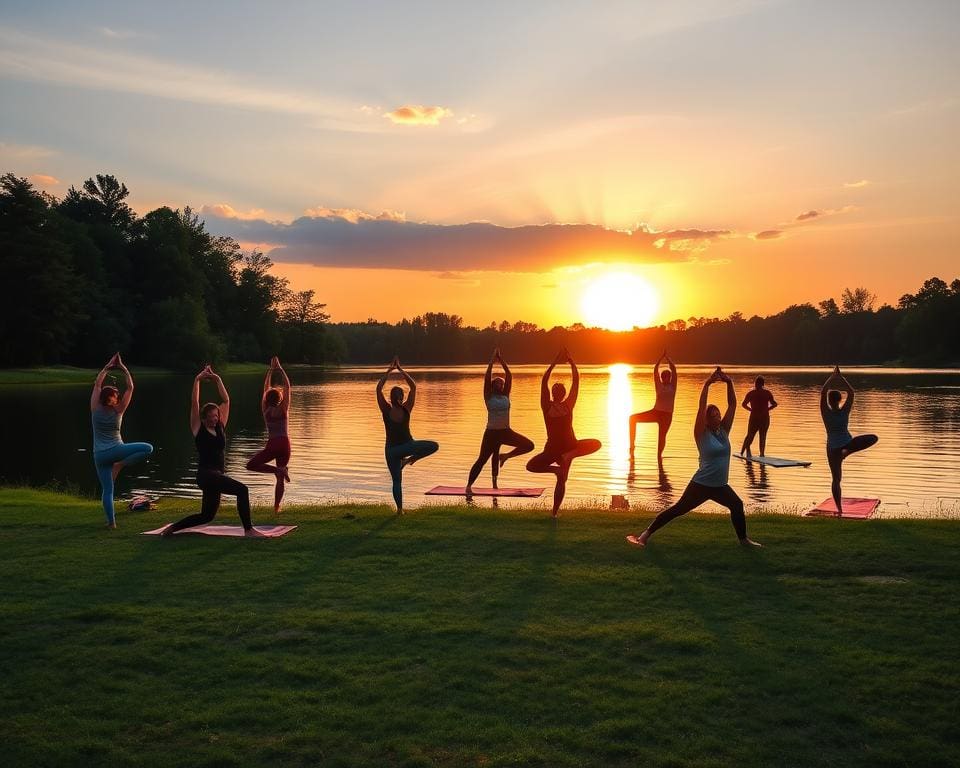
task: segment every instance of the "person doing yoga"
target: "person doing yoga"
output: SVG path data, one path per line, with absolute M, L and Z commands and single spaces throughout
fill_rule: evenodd
M 202 491 L 201 512 L 184 518 L 165 529 L 162 535 L 170 537 L 180 530 L 210 523 L 218 513 L 222 494 L 237 496 L 237 508 L 246 537 L 259 537 L 264 535 L 254 529 L 251 520 L 249 493 L 247 486 L 225 474 L 225 430 L 230 414 L 230 398 L 221 378 L 207 365 L 194 379 L 191 399 L 190 424 L 198 454 L 197 484 Z M 199 404 L 201 384 L 202 380 L 212 380 L 217 387 L 220 400 L 219 404 L 209 402 L 201 408 Z
M 263 417 L 268 435 L 267 445 L 247 462 L 246 468 L 250 471 L 272 474 L 276 477 L 274 501 L 274 515 L 279 514 L 284 493 L 284 482 L 291 482 L 287 467 L 290 458 L 291 446 L 288 434 L 288 418 L 290 403 L 290 381 L 276 356 L 273 356 L 264 380 L 261 407 Z M 275 371 L 279 373 L 283 382 L 280 387 L 274 389 L 272 382 Z M 270 460 L 275 460 L 275 466 L 268 464 Z
M 641 534 L 627 536 L 627 541 L 634 546 L 644 547 L 652 534 L 674 519 L 691 511 L 706 501 L 711 500 L 729 509 L 732 522 L 741 545 L 761 546 L 747 537 L 743 502 L 728 484 L 730 457 L 731 451 L 729 437 L 737 407 L 732 380 L 718 367 L 706 381 L 701 391 L 694 429 L 694 436 L 699 454 L 699 468 L 676 503 L 661 512 Z M 727 390 L 727 409 L 722 418 L 718 406 L 706 403 L 711 384 L 719 381 L 725 383 Z
M 766 438 L 770 423 L 770 412 L 778 406 L 771 392 L 764 388 L 765 381 L 762 376 L 757 376 L 755 380 L 755 388 L 747 393 L 741 406 L 750 412 L 748 424 L 748 430 L 741 449 L 741 455 L 750 457 L 752 443 L 755 437 L 759 432 L 759 456 L 765 456 Z
M 147 442 L 124 443 L 120 433 L 123 416 L 132 399 L 134 388 L 132 376 L 119 355 L 115 353 L 96 377 L 90 400 L 90 406 L 93 436 L 93 455 L 96 473 L 102 490 L 102 503 L 108 528 L 115 529 L 114 488 L 116 480 L 121 470 L 146 458 L 153 452 L 153 446 Z M 103 384 L 108 372 L 111 368 L 117 368 L 125 375 L 126 383 L 122 395 L 116 387 Z
M 878 436 L 871 434 L 852 436 L 848 428 L 849 417 L 854 401 L 854 389 L 841 373 L 838 365 L 821 389 L 820 400 L 820 411 L 827 435 L 826 454 L 832 478 L 831 491 L 836 507 L 838 517 L 842 517 L 842 495 L 841 491 L 842 465 L 846 457 L 853 453 L 867 449 L 878 442 Z M 846 392 L 846 397 L 841 406 L 842 392 Z
M 534 447 L 533 442 L 526 437 L 512 430 L 509 423 L 511 401 L 512 375 L 498 348 L 494 351 L 485 373 L 483 395 L 488 415 L 487 425 L 482 439 L 479 456 L 471 468 L 465 492 L 468 497 L 472 495 L 472 487 L 486 462 L 492 458 L 492 471 L 493 487 L 497 489 L 499 471 L 507 460 L 532 451 Z M 493 365 L 498 362 L 504 371 L 503 377 L 492 377 Z M 514 448 L 504 455 L 500 455 L 499 450 L 505 444 Z
M 677 376 L 676 367 L 665 350 L 654 366 L 653 375 L 656 400 L 652 409 L 631 415 L 629 420 L 630 438 L 630 458 L 633 460 L 637 423 L 656 423 L 658 427 L 658 443 L 657 452 L 658 466 L 662 469 L 663 465 L 662 456 L 667 436 L 672 420 L 677 389 Z M 660 371 L 660 364 L 665 360 L 669 367 L 668 371 Z
M 542 452 L 529 460 L 526 467 L 528 471 L 536 473 L 553 473 L 556 477 L 552 514 L 556 519 L 565 494 L 566 484 L 573 459 L 591 454 L 601 449 L 601 441 L 594 439 L 577 440 L 573 428 L 573 410 L 577 401 L 579 389 L 579 372 L 569 352 L 564 347 L 542 376 L 540 403 L 547 434 L 547 440 Z M 557 382 L 549 388 L 549 380 L 555 366 L 563 362 L 569 362 L 572 374 L 572 385 L 568 396 L 564 384 Z
M 437 451 L 439 447 L 438 442 L 423 440 L 414 440 L 410 431 L 410 415 L 416 401 L 417 384 L 401 366 L 396 356 L 377 384 L 376 395 L 386 432 L 385 451 L 385 460 L 392 479 L 392 491 L 398 514 L 403 514 L 402 487 L 402 472 L 404 468 Z M 382 391 L 390 374 L 394 369 L 403 377 L 409 388 L 409 394 L 404 401 L 404 390 L 399 386 L 391 387 L 389 403 L 385 398 Z

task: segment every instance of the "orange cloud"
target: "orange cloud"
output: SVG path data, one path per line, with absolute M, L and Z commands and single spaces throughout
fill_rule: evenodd
M 53 176 L 42 174 L 34 174 L 28 177 L 28 180 L 38 187 L 46 187 L 55 186 L 60 184 L 60 180 Z
M 330 208 L 323 206 L 309 208 L 304 211 L 305 216 L 316 218 L 329 218 L 342 219 L 355 224 L 360 221 L 385 221 L 404 222 L 406 218 L 404 212 L 390 211 L 383 211 L 378 214 L 372 214 L 359 209 L 337 208 Z
M 774 229 L 772 230 L 764 230 L 751 235 L 752 239 L 757 240 L 765 240 L 776 239 L 782 236 L 782 231 Z
M 384 116 L 395 124 L 410 125 L 429 125 L 434 126 L 438 125 L 442 119 L 453 116 L 453 112 L 445 107 L 438 106 L 404 105 L 390 112 L 384 113 Z
M 238 211 L 228 204 L 216 204 L 214 205 L 203 205 L 200 210 L 200 214 L 205 215 L 211 215 L 219 218 L 245 220 L 251 220 L 264 219 L 264 209 L 252 209 L 246 212 Z

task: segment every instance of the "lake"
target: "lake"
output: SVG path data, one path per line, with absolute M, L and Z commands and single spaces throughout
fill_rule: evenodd
M 844 494 L 882 498 L 883 515 L 936 517 L 960 515 L 960 370 L 850 369 L 845 374 L 858 392 L 850 424 L 852 434 L 874 432 L 881 438 L 876 446 L 845 461 Z M 611 494 L 625 494 L 633 504 L 666 505 L 678 497 L 698 465 L 692 427 L 701 384 L 713 367 L 680 367 L 675 416 L 664 455 L 665 475 L 657 473 L 655 425 L 639 425 L 634 466 L 629 461 L 628 416 L 654 404 L 651 368 L 617 364 L 581 368 L 581 390 L 574 423 L 578 438 L 596 437 L 604 443 L 599 453 L 574 461 L 566 502 L 587 501 L 609 504 Z M 382 368 L 346 368 L 296 373 L 289 426 L 293 449 L 286 500 L 293 503 L 344 501 L 391 502 L 389 478 L 383 459 L 383 426 L 373 393 Z M 818 410 L 819 389 L 829 372 L 822 369 L 730 367 L 739 403 L 759 372 L 781 406 L 772 412 L 767 454 L 814 462 L 809 468 L 763 468 L 732 459 L 730 482 L 751 510 L 766 507 L 799 512 L 829 496 L 830 476 L 824 453 L 824 433 Z M 61 484 L 91 495 L 99 495 L 92 464 L 88 385 L 36 385 L 0 388 L 7 438 L 0 449 L 4 482 L 37 485 Z M 420 386 L 410 428 L 415 438 L 438 440 L 441 451 L 405 471 L 405 506 L 435 503 L 422 492 L 437 484 L 462 485 L 478 451 L 486 418 L 482 394 L 483 366 L 410 369 Z M 191 376 L 142 376 L 122 428 L 125 441 L 152 441 L 156 450 L 149 462 L 124 471 L 118 486 L 118 499 L 137 491 L 180 496 L 199 496 L 194 480 L 195 452 L 188 424 Z M 272 476 L 246 472 L 244 463 L 266 440 L 259 408 L 262 375 L 226 376 L 232 400 L 227 453 L 228 472 L 250 486 L 255 504 L 272 504 Z M 546 437 L 538 402 L 541 366 L 515 366 L 511 425 L 541 448 Z M 509 501 L 509 506 L 549 506 L 553 477 L 525 472 L 525 456 L 505 465 L 500 486 L 548 486 L 540 501 Z M 748 413 L 739 408 L 731 439 L 736 452 L 745 433 Z M 719 383 L 711 389 L 711 401 L 723 407 L 725 390 Z M 568 368 L 559 368 L 559 379 L 569 384 Z M 489 468 L 476 485 L 489 486 Z M 203 400 L 214 399 L 212 387 L 204 390 Z

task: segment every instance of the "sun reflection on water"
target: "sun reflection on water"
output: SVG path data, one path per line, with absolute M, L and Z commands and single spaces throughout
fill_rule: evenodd
M 608 367 L 607 407 L 607 422 L 608 430 L 607 439 L 609 462 L 609 489 L 613 492 L 624 492 L 626 477 L 629 471 L 629 444 L 628 423 L 632 410 L 633 400 L 629 377 L 633 367 L 628 364 L 617 363 Z

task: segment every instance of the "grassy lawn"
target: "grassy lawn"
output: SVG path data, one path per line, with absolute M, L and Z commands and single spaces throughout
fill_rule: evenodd
M 383 507 L 289 508 L 283 517 L 302 526 L 282 540 L 142 537 L 139 533 L 197 507 L 195 502 L 163 500 L 162 511 L 120 514 L 118 531 L 103 530 L 97 502 L 48 492 L 0 489 L 0 573 L 6 586 L 0 599 L 0 715 L 5 765 L 548 766 L 920 766 L 960 764 L 960 731 L 956 719 L 960 677 L 960 523 L 948 521 L 843 522 L 774 516 L 749 518 L 750 534 L 768 546 L 754 551 L 738 548 L 727 518 L 691 515 L 662 530 L 645 552 L 629 548 L 622 537 L 637 528 L 635 515 L 573 510 L 554 523 L 541 513 L 434 506 L 399 518 Z M 237 523 L 230 505 L 218 522 Z

